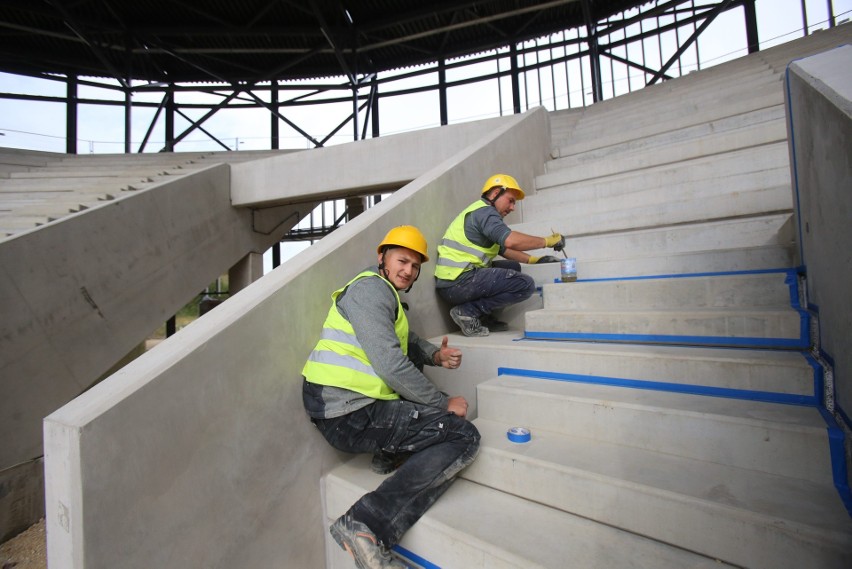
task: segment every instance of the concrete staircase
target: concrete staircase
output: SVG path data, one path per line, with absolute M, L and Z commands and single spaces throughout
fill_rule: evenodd
M 184 153 L 69 155 L 12 149 L 0 149 L 0 240 L 124 196 L 168 181 L 172 181 L 215 164 L 254 160 L 281 153 L 276 151 L 212 152 Z
M 450 338 L 464 352 L 467 365 L 494 365 L 491 377 L 477 386 L 476 424 L 482 435 L 481 453 L 453 487 L 405 537 L 397 551 L 418 567 L 665 567 L 842 568 L 852 566 L 852 524 L 841 434 L 822 415 L 822 369 L 810 356 L 810 315 L 801 309 L 800 284 L 806 269 L 797 266 L 781 73 L 788 60 L 850 41 L 850 25 L 581 110 L 552 113 L 553 159 L 536 181 L 536 192 L 523 202 L 523 221 L 513 228 L 541 236 L 552 229 L 568 234 L 567 255 L 577 259 L 578 282 L 558 283 L 558 265 L 528 267 L 541 286 L 541 299 L 524 305 L 523 330 L 494 334 L 486 338 Z M 360 457 L 330 472 L 325 481 L 328 523 L 382 480 L 369 472 L 367 457 Z M 533 440 L 525 444 L 508 441 L 507 430 L 515 425 L 530 428 Z M 332 542 L 328 547 L 329 567 L 348 567 L 350 562 Z

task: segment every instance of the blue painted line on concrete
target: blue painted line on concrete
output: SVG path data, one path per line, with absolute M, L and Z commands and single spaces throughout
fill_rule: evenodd
M 804 406 L 813 406 L 817 405 L 817 399 L 813 396 L 738 389 L 686 384 L 597 376 L 593 376 L 500 367 L 497 375 L 509 375 L 548 380 L 620 387 L 726 398 Z
M 525 331 L 525 338 L 530 339 L 563 340 L 584 340 L 594 342 L 651 343 L 684 345 L 749 347 L 764 348 L 805 349 L 810 346 L 806 335 L 802 335 L 808 328 L 808 315 L 800 313 L 800 338 L 794 338 L 721 337 L 709 336 L 690 336 L 643 334 L 611 334 L 589 333 L 548 332 Z
M 424 569 L 442 569 L 438 566 L 399 545 L 395 545 L 392 549 L 407 559 L 416 563 Z
M 798 269 L 782 268 L 768 269 L 714 272 L 696 273 L 668 274 L 614 277 L 590 279 L 578 279 L 573 282 L 597 282 L 620 281 L 647 280 L 660 279 L 674 279 L 704 277 L 745 275 L 764 274 L 778 274 L 789 273 Z M 574 283 L 562 283 L 561 279 L 554 279 L 553 283 L 567 284 L 569 285 Z
M 848 513 L 852 518 L 852 491 L 848 485 L 847 470 L 845 454 L 844 434 L 833 416 L 827 410 L 820 406 L 818 408 L 824 419 L 827 425 L 831 458 L 833 482 Z

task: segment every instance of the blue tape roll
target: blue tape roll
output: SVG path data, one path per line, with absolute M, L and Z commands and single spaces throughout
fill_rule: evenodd
M 522 427 L 511 427 L 507 432 L 507 436 L 509 440 L 515 443 L 523 443 L 531 441 L 531 434 L 529 429 Z

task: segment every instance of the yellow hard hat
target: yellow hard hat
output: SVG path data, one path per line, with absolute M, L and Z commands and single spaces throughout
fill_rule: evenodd
M 427 262 L 429 259 L 427 252 L 428 248 L 426 239 L 417 227 L 409 225 L 404 225 L 393 228 L 389 231 L 377 248 L 377 253 L 381 253 L 383 247 L 390 245 L 401 246 L 415 251 L 422 255 L 423 262 Z
M 488 179 L 484 185 L 481 194 L 484 194 L 495 187 L 501 187 L 507 190 L 510 189 L 514 190 L 518 193 L 517 200 L 523 200 L 526 194 L 520 187 L 516 179 L 510 175 L 504 174 L 495 174 Z

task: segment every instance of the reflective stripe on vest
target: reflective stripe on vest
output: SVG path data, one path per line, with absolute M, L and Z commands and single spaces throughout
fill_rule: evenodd
M 372 366 L 366 353 L 358 341 L 351 323 L 343 317 L 337 309 L 337 300 L 344 290 L 359 279 L 373 277 L 382 278 L 372 271 L 366 271 L 359 274 L 342 288 L 332 293 L 332 304 L 322 330 L 321 337 L 308 359 L 302 371 L 307 381 L 318 384 L 338 387 L 354 391 L 375 399 L 398 399 L 399 395 L 390 388 L 378 375 Z M 381 278 L 393 290 L 397 303 L 397 317 L 394 326 L 403 353 L 407 355 L 408 345 L 408 322 L 397 292 L 391 283 Z
M 497 242 L 488 248 L 481 247 L 470 241 L 465 234 L 464 227 L 465 219 L 468 214 L 483 207 L 491 206 L 480 199 L 469 206 L 458 215 L 450 225 L 437 249 L 438 253 L 434 274 L 438 278 L 446 280 L 456 280 L 463 272 L 476 268 L 484 268 L 490 266 L 493 258 L 499 253 L 500 247 Z

